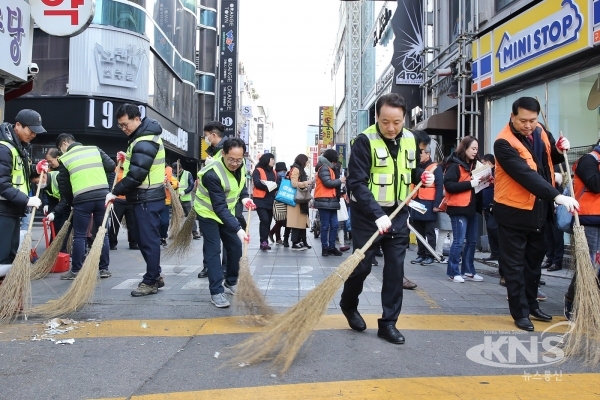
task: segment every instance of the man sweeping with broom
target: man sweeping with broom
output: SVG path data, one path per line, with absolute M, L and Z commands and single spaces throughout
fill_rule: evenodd
M 513 103 L 509 122 L 498 135 L 494 143 L 494 151 L 496 158 L 495 185 L 493 213 L 499 224 L 499 240 L 500 254 L 499 265 L 505 278 L 510 311 L 516 326 L 520 329 L 527 331 L 535 330 L 529 316 L 548 323 L 553 317 L 540 310 L 537 296 L 542 264 L 546 248 L 543 229 L 546 220 L 554 218 L 552 201 L 565 207 L 572 212 L 580 207 L 575 199 L 563 195 L 554 187 L 554 170 L 553 165 L 564 161 L 563 153 L 570 148 L 569 141 L 562 136 L 556 143 L 553 137 L 537 120 L 541 109 L 539 102 L 533 97 L 521 97 Z
M 64 280 L 74 280 L 81 269 L 84 261 L 87 242 L 87 230 L 92 217 L 96 226 L 101 227 L 105 211 L 104 200 L 109 190 L 107 175 L 115 169 L 115 163 L 105 152 L 95 146 L 85 146 L 75 140 L 72 135 L 64 133 L 57 136 L 56 145 L 62 154 L 59 160 L 59 173 L 57 179 L 61 195 L 61 200 L 54 210 L 55 214 L 68 213 L 62 209 L 72 206 L 73 210 L 73 229 L 74 233 L 71 269 L 60 277 Z M 99 265 L 99 272 L 100 278 L 107 278 L 111 276 L 109 269 L 109 248 L 108 235 L 106 235 L 103 243 Z
M 408 195 L 410 183 L 421 179 L 428 187 L 434 184 L 434 175 L 429 171 L 418 170 L 416 161 L 418 145 L 416 136 L 403 127 L 406 109 L 406 103 L 400 95 L 391 93 L 381 96 L 376 103 L 376 115 L 377 123 L 368 128 L 358 136 L 353 144 L 348 167 L 350 172 L 346 183 L 350 193 L 352 213 L 351 223 L 354 249 L 360 249 L 377 230 L 380 234 L 366 253 L 365 257 L 346 280 L 339 305 L 351 328 L 356 331 L 366 330 L 366 324 L 357 309 L 364 281 L 371 271 L 371 260 L 380 244 L 384 255 L 383 284 L 381 293 L 383 313 L 378 322 L 378 336 L 393 344 L 403 344 L 405 339 L 395 326 L 401 310 L 403 294 L 404 261 L 409 239 L 409 232 L 407 224 L 408 212 L 404 207 L 392 221 L 389 216 Z
M 34 110 L 25 109 L 20 111 L 15 118 L 15 124 L 11 125 L 7 123 L 0 125 L 0 230 L 3 234 L 3 238 L 0 242 L 0 276 L 4 276 L 11 266 L 18 251 L 20 236 L 20 219 L 24 214 L 27 207 L 41 207 L 41 201 L 37 196 L 29 197 L 30 177 L 30 166 L 28 157 L 24 147 L 39 134 L 46 132 L 41 123 L 41 116 Z

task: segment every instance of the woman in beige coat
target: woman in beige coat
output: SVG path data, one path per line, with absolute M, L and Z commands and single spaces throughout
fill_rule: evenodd
M 312 247 L 307 244 L 306 235 L 306 229 L 308 226 L 308 204 L 298 204 L 294 207 L 287 205 L 287 227 L 291 229 L 291 238 L 292 244 L 291 249 L 298 251 L 305 250 Z M 313 183 L 308 178 L 305 169 L 308 163 L 308 157 L 304 154 L 299 154 L 296 158 L 288 173 L 291 183 L 294 188 L 301 189 L 307 188 Z

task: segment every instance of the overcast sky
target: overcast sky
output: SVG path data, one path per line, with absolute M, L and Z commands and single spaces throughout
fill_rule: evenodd
M 268 108 L 275 127 L 275 136 L 273 140 L 277 153 L 277 161 L 285 161 L 289 167 L 297 154 L 305 152 L 307 131 L 307 124 L 318 124 L 318 106 L 333 105 L 334 95 L 330 76 L 331 66 L 331 55 L 338 29 L 339 7 L 341 2 L 337 0 L 307 0 L 297 1 L 275 0 L 240 0 L 239 58 L 244 65 L 247 76 L 260 96 L 258 104 Z

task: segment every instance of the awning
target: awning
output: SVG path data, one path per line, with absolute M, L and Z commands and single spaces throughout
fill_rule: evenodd
M 415 127 L 415 129 L 420 130 L 436 129 L 439 130 L 457 130 L 457 113 L 456 109 L 451 109 L 432 116 L 418 123 Z

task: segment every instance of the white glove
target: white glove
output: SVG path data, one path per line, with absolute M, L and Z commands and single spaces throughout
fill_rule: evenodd
M 106 196 L 105 201 L 105 206 L 106 206 L 115 199 L 118 197 L 112 193 L 109 192 Z
M 556 172 L 554 173 L 555 183 L 560 186 L 561 184 L 562 186 L 563 177 L 561 173 Z
M 241 200 L 241 201 L 244 207 L 249 210 L 255 210 L 256 208 L 256 206 L 252 199 L 248 198 L 245 198 Z
M 237 233 L 236 233 L 238 237 L 243 244 L 244 240 L 245 242 L 249 242 L 250 241 L 250 237 L 248 234 L 247 236 L 245 232 L 243 229 L 239 229 Z
M 569 140 L 565 137 L 561 136 L 556 143 L 556 147 L 559 153 L 562 154 L 570 149 L 570 144 Z
M 55 214 L 53 212 L 49 214 L 46 217 L 48 222 L 53 222 L 55 218 Z
M 185 195 L 185 189 L 178 189 L 178 193 L 180 197 L 181 196 Z
M 30 197 L 27 204 L 28 207 L 32 207 L 39 208 L 42 204 L 41 200 L 36 196 L 32 196 L 34 197 Z
M 382 234 L 388 231 L 391 227 L 392 223 L 389 217 L 390 216 L 384 215 L 376 220 L 375 222 L 377 226 L 379 233 Z
M 578 201 L 569 196 L 562 195 L 558 195 L 554 200 L 557 204 L 565 206 L 569 212 L 574 212 L 575 210 L 579 211 L 579 206 L 580 208 Z
M 48 205 L 44 205 L 46 206 L 43 206 L 43 210 L 44 214 L 47 214 L 48 212 Z
M 470 181 L 472 188 L 474 188 L 480 184 L 480 178 L 474 178 Z

